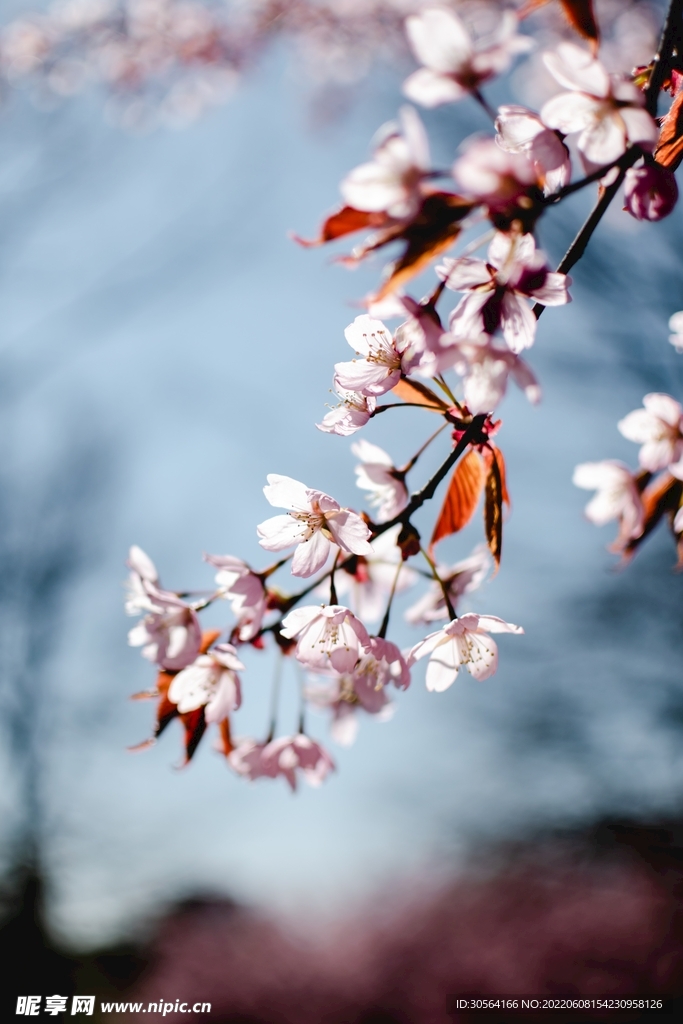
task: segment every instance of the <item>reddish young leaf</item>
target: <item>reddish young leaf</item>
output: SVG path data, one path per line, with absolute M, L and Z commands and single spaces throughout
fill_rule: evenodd
M 324 221 L 318 239 L 306 240 L 296 235 L 292 236 L 296 242 L 305 247 L 315 247 L 364 229 L 378 228 L 384 226 L 389 219 L 387 213 L 361 211 L 349 206 L 344 206 L 333 213 Z
M 484 485 L 485 473 L 483 462 L 478 452 L 470 448 L 457 464 L 431 538 L 429 550 L 431 554 L 438 541 L 461 530 L 472 518 Z
M 560 0 L 561 5 L 565 16 L 570 25 L 584 38 L 590 40 L 593 53 L 597 52 L 600 37 L 598 24 L 595 15 L 593 0 Z M 521 20 L 547 4 L 550 0 L 527 0 L 518 13 Z
M 676 95 L 667 114 L 662 120 L 658 142 L 654 154 L 656 162 L 672 171 L 676 170 L 683 160 L 683 89 Z
M 221 748 L 226 758 L 234 748 L 231 737 L 231 732 L 230 721 L 227 717 L 221 721 L 219 726 L 221 741 Z
M 450 407 L 440 397 L 427 386 L 418 381 L 403 378 L 393 389 L 391 393 L 407 403 L 418 404 L 439 412 L 445 411 Z
M 484 448 L 482 453 L 484 458 L 487 469 L 489 472 L 495 455 L 501 479 L 502 489 L 502 499 L 509 509 L 511 504 L 506 481 L 506 466 L 502 452 L 498 447 L 491 445 L 492 447 Z
M 206 729 L 205 710 L 203 706 L 195 710 L 180 715 L 185 731 L 185 743 L 186 757 L 185 764 L 189 763 L 198 746 L 201 739 Z
M 642 543 L 656 527 L 667 512 L 673 517 L 680 504 L 683 493 L 683 483 L 669 473 L 665 472 L 653 480 L 645 489 L 642 494 L 642 498 L 645 514 L 644 527 L 641 536 L 630 540 L 623 546 L 618 539 L 609 549 L 622 554 L 624 562 L 629 562 Z
M 376 297 L 379 301 L 400 287 L 423 269 L 439 254 L 450 247 L 460 234 L 461 228 L 460 223 L 472 208 L 472 203 L 457 195 L 446 193 L 434 193 L 425 199 L 417 216 L 405 227 L 400 236 L 405 240 L 406 244 L 403 254 L 393 264 L 389 276 L 380 289 Z
M 503 475 L 504 471 L 501 454 L 497 448 L 492 448 L 489 469 L 486 477 L 484 514 L 486 539 L 490 550 L 498 567 L 500 563 L 502 551 L 503 516 L 502 508 L 506 493 Z

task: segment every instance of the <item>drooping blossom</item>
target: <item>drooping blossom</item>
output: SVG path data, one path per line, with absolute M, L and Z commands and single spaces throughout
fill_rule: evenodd
M 618 546 L 642 535 L 644 523 L 644 508 L 633 474 L 625 464 L 616 460 L 605 460 L 601 462 L 585 463 L 576 466 L 572 479 L 575 486 L 597 492 L 585 508 L 585 515 L 592 523 L 601 526 L 615 519 L 619 522 Z
M 408 493 L 405 483 L 404 474 L 394 467 L 391 457 L 382 449 L 362 438 L 350 446 L 354 455 L 362 461 L 355 467 L 357 487 L 369 492 L 369 505 L 377 509 L 376 522 L 381 523 L 390 521 L 404 509 L 408 501 Z
M 528 205 L 528 192 L 538 184 L 538 174 L 532 160 L 523 152 L 509 152 L 500 147 L 493 138 L 475 138 L 466 145 L 463 154 L 453 164 L 453 177 L 460 188 L 471 200 L 484 204 L 492 216 L 511 210 L 517 215 L 519 201 Z
M 295 655 L 298 661 L 314 670 L 331 667 L 339 672 L 350 672 L 369 643 L 369 637 L 365 626 L 348 608 L 338 605 L 308 606 L 296 608 L 284 617 L 281 632 L 286 639 L 298 639 Z
M 346 340 L 361 358 L 335 364 L 335 387 L 372 396 L 379 396 L 391 390 L 399 382 L 402 372 L 408 374 L 415 364 L 414 354 L 403 349 L 382 322 L 364 314 L 357 317 L 345 330 Z
M 404 105 L 400 112 L 400 128 L 392 122 L 379 131 L 381 141 L 375 150 L 373 160 L 354 169 L 341 183 L 341 192 L 346 203 L 355 209 L 368 212 L 384 212 L 394 219 L 410 218 L 418 211 L 422 198 L 421 184 L 429 170 L 430 161 L 428 139 L 423 125 L 415 109 Z
M 267 593 L 261 576 L 256 573 L 243 561 L 233 556 L 205 555 L 205 560 L 219 570 L 215 579 L 223 597 L 230 601 L 232 610 L 238 620 L 234 631 L 240 641 L 247 642 L 253 639 L 259 632 L 267 609 Z
M 264 493 L 271 505 L 291 509 L 287 514 L 273 517 L 260 524 L 257 528 L 261 546 L 270 551 L 281 551 L 296 544 L 291 570 L 293 575 L 307 578 L 322 568 L 327 560 L 332 542 L 348 554 L 365 555 L 371 552 L 369 541 L 370 530 L 359 515 L 342 507 L 330 496 L 317 490 L 306 488 L 304 484 L 285 476 L 270 473 Z
M 237 774 L 252 781 L 258 778 L 266 777 L 275 778 L 277 774 L 276 766 L 264 756 L 266 750 L 269 745 L 268 741 L 260 742 L 250 738 L 235 738 L 233 748 L 228 755 L 228 761 L 230 765 Z
M 199 655 L 194 663 L 185 668 L 174 677 L 168 691 L 168 699 L 177 706 L 181 715 L 205 706 L 205 719 L 207 723 L 219 722 L 241 706 L 241 692 L 240 681 L 236 671 L 246 668 L 237 657 L 235 649 L 231 644 L 221 644 L 210 650 L 207 654 Z
M 470 257 L 446 258 L 435 270 L 449 289 L 466 293 L 450 316 L 449 329 L 456 339 L 476 337 L 482 333 L 493 335 L 499 327 L 510 349 L 517 353 L 533 344 L 537 321 L 528 303 L 529 298 L 543 305 L 556 306 L 571 301 L 567 289 L 571 281 L 567 275 L 550 271 L 544 254 L 537 250 L 532 234 L 517 236 L 497 232 L 489 247 L 487 261 Z
M 456 612 L 460 598 L 465 594 L 471 593 L 480 587 L 491 567 L 492 560 L 486 544 L 481 544 L 474 548 L 469 556 L 452 566 L 437 565 L 437 572 L 447 591 L 451 605 Z M 405 612 L 406 621 L 414 625 L 425 624 L 449 618 L 449 613 L 444 596 L 443 588 L 439 582 L 433 581 L 426 593 Z
M 642 445 L 639 452 L 639 464 L 643 469 L 654 472 L 667 468 L 675 476 L 683 480 L 683 410 L 680 404 L 667 394 L 659 393 L 649 393 L 643 399 L 643 408 L 630 413 L 618 423 L 618 429 L 625 438 Z
M 416 572 L 403 562 L 402 554 L 396 542 L 401 528 L 399 523 L 371 541 L 372 554 L 365 556 L 354 557 L 342 563 L 335 574 L 335 585 L 338 597 L 343 598 L 355 615 L 365 623 L 379 622 L 384 613 L 388 596 L 395 584 L 395 593 L 400 593 L 413 585 L 417 578 Z M 325 580 L 315 592 L 328 602 L 330 598 L 330 582 Z
M 452 366 L 463 379 L 463 395 L 465 403 L 472 414 L 493 412 L 506 393 L 508 379 L 510 375 L 532 404 L 539 403 L 541 396 L 541 390 L 536 378 L 528 364 L 505 345 L 482 333 L 478 338 L 470 340 L 458 340 L 446 334 L 443 339 L 444 346 L 440 362 L 442 366 Z
M 364 652 L 359 659 L 353 671 L 354 685 L 357 691 L 363 687 L 367 690 L 377 690 L 392 684 L 398 689 L 406 690 L 410 684 L 410 671 L 406 661 L 397 645 L 381 637 L 371 637 Z
M 131 647 L 142 647 L 142 656 L 165 670 L 174 671 L 182 669 L 195 660 L 201 641 L 201 627 L 195 611 L 185 602 L 169 592 L 158 591 L 149 595 L 154 609 L 128 632 L 128 642 Z
M 653 162 L 642 166 L 629 168 L 626 172 L 624 186 L 625 209 L 635 218 L 639 220 L 658 221 L 669 215 L 673 210 L 678 199 L 678 188 L 674 174 L 667 168 Z
M 424 66 L 407 79 L 403 87 L 406 97 L 428 108 L 460 99 L 494 76 L 507 70 L 514 55 L 528 51 L 533 45 L 533 40 L 517 33 L 518 22 L 514 12 L 504 11 L 494 35 L 488 39 L 474 40 L 456 13 L 440 8 L 431 8 L 406 19 L 406 31 L 408 40 L 417 60 Z
M 673 332 L 669 337 L 669 340 L 679 354 L 683 352 L 683 310 L 673 314 L 668 321 L 669 330 Z
M 402 654 L 396 645 L 379 637 L 372 637 L 364 654 L 360 657 L 352 671 L 341 673 L 327 673 L 329 682 L 316 685 L 309 684 L 305 691 L 306 697 L 315 706 L 332 711 L 331 733 L 336 742 L 347 747 L 354 742 L 358 729 L 358 721 L 355 713 L 357 708 L 386 722 L 393 714 L 393 706 L 386 692 L 387 686 L 392 685 L 399 689 L 406 689 L 410 684 L 410 671 Z
M 357 712 L 361 710 L 383 723 L 393 717 L 394 706 L 388 695 L 384 686 L 376 687 L 367 675 L 359 674 L 355 670 L 350 673 L 332 673 L 327 676 L 318 676 L 319 682 L 309 682 L 305 689 L 306 699 L 312 707 L 331 712 L 330 732 L 333 740 L 343 746 L 352 746 L 358 733 L 359 724 Z
M 525 155 L 532 163 L 546 195 L 553 194 L 569 183 L 571 175 L 571 163 L 568 149 L 558 136 L 556 132 L 546 127 L 539 115 L 525 107 L 517 105 L 504 105 L 499 108 L 496 123 L 496 142 L 504 150 L 509 153 Z
M 377 401 L 376 397 L 355 391 L 348 391 L 337 385 L 336 389 L 341 401 L 336 407 L 330 410 L 316 426 L 321 431 L 342 436 L 350 436 L 365 425 L 375 412 Z
M 464 666 L 476 680 L 485 680 L 496 672 L 498 661 L 498 650 L 495 641 L 490 637 L 489 633 L 509 633 L 520 634 L 525 631 L 520 627 L 493 616 L 468 613 L 453 621 L 416 644 L 409 653 L 408 665 L 430 654 L 426 675 L 427 690 L 441 692 L 450 687 L 456 678 L 460 667 Z
M 295 736 L 278 738 L 262 745 L 253 741 L 243 741 L 230 753 L 228 761 L 237 773 L 252 780 L 261 777 L 275 778 L 280 775 L 284 777 L 294 792 L 297 788 L 297 771 L 310 786 L 319 786 L 335 767 L 333 760 L 321 745 L 301 732 Z
M 651 150 L 656 142 L 659 131 L 657 125 L 645 108 L 644 94 L 634 83 L 609 74 L 601 63 L 582 48 L 572 43 L 564 42 L 559 44 L 556 51 L 546 53 L 543 58 L 548 70 L 567 91 L 550 99 L 541 109 L 541 118 L 545 125 L 567 134 L 580 132 L 577 144 L 582 155 L 590 165 L 598 166 L 608 164 L 618 159 L 630 144 L 639 144 L 643 149 Z

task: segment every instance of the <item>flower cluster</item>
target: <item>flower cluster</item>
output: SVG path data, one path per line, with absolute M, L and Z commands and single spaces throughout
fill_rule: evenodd
M 260 546 L 280 559 L 260 570 L 233 555 L 205 557 L 217 571 L 215 591 L 200 596 L 164 590 L 147 555 L 131 548 L 129 613 L 143 615 L 128 637 L 158 668 L 156 738 L 176 716 L 183 723 L 188 761 L 209 723 L 219 728 L 219 748 L 236 774 L 250 779 L 284 777 L 293 790 L 300 778 L 317 785 L 335 768 L 330 755 L 307 732 L 307 708 L 328 714 L 333 739 L 348 745 L 357 733 L 359 712 L 383 720 L 392 714 L 394 692 L 408 689 L 416 663 L 427 658 L 426 689 L 439 693 L 452 685 L 463 667 L 478 681 L 495 673 L 499 654 L 493 634 L 524 631 L 496 616 L 458 608 L 501 561 L 505 513 L 510 504 L 498 409 L 511 379 L 533 404 L 541 398 L 540 386 L 527 360 L 543 310 L 570 302 L 570 269 L 580 258 L 607 207 L 623 185 L 626 210 L 637 219 L 657 220 L 669 213 L 678 198 L 674 175 L 683 151 L 678 36 L 665 33 L 657 60 L 633 74 L 610 74 L 599 59 L 600 32 L 591 1 L 559 0 L 582 41 L 564 41 L 542 56 L 560 90 L 536 111 L 511 103 L 492 111 L 481 89 L 534 45 L 520 22 L 542 3 L 531 0 L 517 10 L 508 10 L 487 30 L 444 6 L 423 5 L 405 21 L 408 44 L 419 65 L 403 84 L 406 99 L 426 107 L 472 99 L 495 126 L 495 133 L 463 139 L 450 169 L 433 170 L 426 131 L 414 106 L 402 105 L 397 120 L 380 129 L 371 158 L 348 173 L 341 183 L 343 204 L 325 219 L 318 238 L 303 245 L 321 245 L 363 231 L 370 233 L 342 262 L 351 267 L 391 243 L 400 246 L 375 292 L 344 333 L 354 357 L 335 363 L 331 379 L 341 402 L 324 415 L 317 429 L 346 438 L 366 429 L 374 418 L 404 407 L 418 407 L 436 427 L 403 462 L 363 436 L 352 441 L 358 486 L 368 497 L 369 511 L 359 511 L 288 476 L 270 474 L 263 493 L 270 504 L 283 511 L 256 526 Z M 577 486 L 597 490 L 585 513 L 596 524 L 619 520 L 615 549 L 626 558 L 667 514 L 683 559 L 683 408 L 669 395 L 651 394 L 618 425 L 624 437 L 641 444 L 638 473 L 617 461 L 582 464 L 574 473 Z M 241 704 L 246 646 L 275 654 L 272 714 L 262 739 L 234 737 L 232 721 Z M 556 270 L 536 245 L 538 219 L 575 191 L 594 186 L 597 204 Z M 278 702 L 282 659 L 296 665 L 302 701 L 297 734 L 278 734 Z M 436 546 L 469 524 L 482 498 L 485 542 L 452 566 L 437 561 Z M 403 650 L 387 637 L 396 598 L 424 578 L 430 583 L 405 612 L 406 623 L 423 631 L 422 638 Z M 235 621 L 223 632 L 201 630 L 198 613 L 218 601 L 229 601 Z M 442 444 L 441 465 L 412 492 L 407 481 L 427 448 Z M 424 542 L 413 519 L 447 480 L 429 540 Z M 670 112 L 658 121 L 656 100 L 665 86 L 675 95 Z M 672 343 L 683 351 L 683 312 L 671 317 Z M 432 273 L 421 299 L 407 292 L 411 280 Z M 286 570 L 304 585 L 294 591 L 272 580 Z M 466 231 L 476 236 L 460 251 L 455 248 Z M 577 161 L 584 177 L 572 178 Z
M 574 482 L 578 487 L 595 490 L 596 494 L 586 507 L 585 512 L 588 519 L 597 525 L 603 525 L 613 520 L 618 521 L 618 536 L 610 548 L 627 560 L 631 558 L 642 542 L 662 520 L 668 519 L 678 549 L 678 568 L 683 567 L 683 407 L 668 394 L 651 393 L 644 396 L 642 408 L 631 412 L 618 423 L 618 429 L 625 438 L 641 445 L 638 456 L 639 470 L 633 473 L 623 462 L 615 460 L 581 464 L 575 468 Z M 679 312 L 671 318 L 674 325 L 681 316 Z

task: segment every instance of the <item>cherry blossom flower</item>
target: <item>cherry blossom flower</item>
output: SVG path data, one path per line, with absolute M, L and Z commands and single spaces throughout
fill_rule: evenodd
M 402 554 L 396 543 L 401 527 L 399 523 L 371 541 L 372 554 L 365 556 L 354 557 L 341 564 L 335 575 L 335 585 L 338 597 L 345 598 L 353 613 L 365 623 L 379 622 L 384 613 L 387 598 L 396 580 L 395 590 L 398 594 L 413 585 L 417 578 L 416 572 L 403 562 Z M 330 596 L 330 584 L 326 581 L 314 592 L 329 602 Z
M 169 700 L 177 705 L 179 713 L 184 714 L 204 706 L 206 723 L 219 722 L 241 706 L 241 692 L 240 681 L 236 671 L 246 668 L 237 657 L 235 649 L 231 644 L 220 644 L 205 654 L 200 656 L 190 665 L 178 673 L 172 680 L 168 693 Z
M 639 220 L 658 221 L 669 215 L 674 208 L 678 199 L 678 188 L 674 174 L 668 169 L 656 163 L 650 163 L 643 166 L 629 168 L 625 173 L 624 188 L 625 209 L 634 217 Z
M 469 556 L 450 567 L 437 564 L 437 571 L 440 579 L 446 587 L 452 607 L 456 612 L 460 597 L 479 588 L 489 572 L 492 562 L 487 546 L 483 543 L 474 548 Z M 433 581 L 425 594 L 405 612 L 406 621 L 414 625 L 425 624 L 449 618 L 449 613 L 444 596 L 443 589 L 439 582 Z
M 275 778 L 277 774 L 277 767 L 272 760 L 265 757 L 265 752 L 269 746 L 269 742 L 261 742 L 248 738 L 237 738 L 232 749 L 228 755 L 228 761 L 230 765 L 237 774 L 252 781 L 258 778 L 264 777 Z
M 585 489 L 598 491 L 585 508 L 585 515 L 592 523 L 601 526 L 615 519 L 619 521 L 619 545 L 642 535 L 644 523 L 644 511 L 642 501 L 633 475 L 626 465 L 616 460 L 605 460 L 601 462 L 580 464 L 574 469 L 573 482 L 575 486 Z
M 365 395 L 356 391 L 348 391 L 337 385 L 337 391 L 341 400 L 339 405 L 328 412 L 320 423 L 316 424 L 319 430 L 341 436 L 350 436 L 365 425 L 373 415 L 376 409 L 377 399 L 371 395 Z
M 152 611 L 154 607 L 148 591 L 148 585 L 151 584 L 154 589 L 159 589 L 159 579 L 155 565 L 146 553 L 138 545 L 132 545 L 129 550 L 127 565 L 131 571 L 127 583 L 127 591 L 125 609 L 127 615 L 137 615 L 144 611 Z
M 401 130 L 393 122 L 380 130 L 381 141 L 375 151 L 373 161 L 356 167 L 341 183 L 341 191 L 344 199 L 348 205 L 358 210 L 370 212 L 385 212 L 391 217 L 397 219 L 410 218 L 416 214 L 423 199 L 421 185 L 430 164 L 428 140 L 424 127 L 415 109 L 404 105 L 400 112 Z
M 235 633 L 240 641 L 247 642 L 253 639 L 259 632 L 267 609 L 267 593 L 260 575 L 254 573 L 245 562 L 233 556 L 204 555 L 205 561 L 220 570 L 216 575 L 216 583 L 223 597 L 230 600 L 232 610 L 238 620 Z
M 442 365 L 451 365 L 462 378 L 464 400 L 471 413 L 492 412 L 505 395 L 509 375 L 523 391 L 532 404 L 539 403 L 541 396 L 541 389 L 529 365 L 506 346 L 498 343 L 488 335 L 480 335 L 477 339 L 460 341 L 446 334 L 443 339 L 444 348 L 441 360 Z
M 371 637 L 364 652 L 359 659 L 353 671 L 354 686 L 358 693 L 360 687 L 369 690 L 377 690 L 385 687 L 391 683 L 398 689 L 406 690 L 410 684 L 410 671 L 405 659 L 396 644 L 380 637 Z
M 532 163 L 538 179 L 542 184 L 546 195 L 553 194 L 570 182 L 571 173 L 571 163 L 568 149 L 555 132 L 545 126 L 539 115 L 525 107 L 517 105 L 504 105 L 499 108 L 496 123 L 496 142 L 504 151 L 515 154 L 524 154 Z
M 561 93 L 548 101 L 541 110 L 541 118 L 545 125 L 567 134 L 579 132 L 578 147 L 588 164 L 598 166 L 611 163 L 619 158 L 630 144 L 637 144 L 650 151 L 657 140 L 659 130 L 654 120 L 645 109 L 644 95 L 633 82 L 609 75 L 601 63 L 582 48 L 572 43 L 564 42 L 559 44 L 556 51 L 544 54 L 544 63 L 557 81 L 569 91 Z
M 532 160 L 523 152 L 509 152 L 500 147 L 493 138 L 474 138 L 466 147 L 463 154 L 453 165 L 453 175 L 456 182 L 468 197 L 487 206 L 490 213 L 503 211 L 514 205 L 522 198 L 525 202 L 530 188 L 538 184 L 538 175 Z
M 380 721 L 387 721 L 393 716 L 394 706 L 387 694 L 384 686 L 375 686 L 368 675 L 354 673 L 335 674 L 326 683 L 309 683 L 305 689 L 306 699 L 312 706 L 321 710 L 333 712 L 329 730 L 333 740 L 343 746 L 351 746 L 356 738 L 359 726 L 357 711 L 361 710 Z
M 351 445 L 352 453 L 361 460 L 361 464 L 355 467 L 357 487 L 370 492 L 369 499 L 370 506 L 377 509 L 376 522 L 381 523 L 388 522 L 401 512 L 408 502 L 408 492 L 405 484 L 404 475 L 395 468 L 390 456 L 380 447 L 363 439 Z
M 633 411 L 618 423 L 618 429 L 627 439 L 642 445 L 639 454 L 639 464 L 643 469 L 653 472 L 668 468 L 674 476 L 683 479 L 683 436 L 681 432 L 683 412 L 680 404 L 667 394 L 657 393 L 649 393 L 643 399 L 644 408 Z
M 415 354 L 400 347 L 400 341 L 395 340 L 382 322 L 364 314 L 359 316 L 345 329 L 345 337 L 351 347 L 364 358 L 335 364 L 335 386 L 348 391 L 357 391 L 367 395 L 379 396 L 391 390 L 399 382 L 402 373 L 408 374 L 416 363 Z
M 679 354 L 683 352 L 683 310 L 673 314 L 670 318 L 668 324 L 669 328 L 673 333 L 669 336 L 669 340 Z
M 341 550 L 350 554 L 365 555 L 371 552 L 369 541 L 370 531 L 359 515 L 342 507 L 332 498 L 323 492 L 307 488 L 301 483 L 286 476 L 270 474 L 263 493 L 272 505 L 291 509 L 289 513 L 266 520 L 257 527 L 261 546 L 270 551 L 279 551 L 298 544 L 292 562 L 292 575 L 307 578 L 325 566 L 330 550 L 331 543 L 337 544 Z
M 296 659 L 312 669 L 324 669 L 330 666 L 338 672 L 350 672 L 369 643 L 369 637 L 365 626 L 348 608 L 338 605 L 308 606 L 294 608 L 283 620 L 282 636 L 289 639 L 297 638 Z
M 528 303 L 529 298 L 543 305 L 557 306 L 571 301 L 567 289 L 571 281 L 567 275 L 550 271 L 543 253 L 536 250 L 533 235 L 511 236 L 497 231 L 489 247 L 487 261 L 468 257 L 446 258 L 435 270 L 449 289 L 466 293 L 450 316 L 449 323 L 450 330 L 455 339 L 476 337 L 483 332 L 492 335 L 500 327 L 510 349 L 517 353 L 533 344 L 537 322 Z
M 492 77 L 507 70 L 514 55 L 528 51 L 534 44 L 530 38 L 517 33 L 517 18 L 512 11 L 503 12 L 497 32 L 491 39 L 474 41 L 458 15 L 445 9 L 432 8 L 406 19 L 406 31 L 410 45 L 416 57 L 424 66 L 407 79 L 403 86 L 406 97 L 427 107 L 432 107 L 448 102 L 457 101 Z
M 195 610 L 175 594 L 160 589 L 148 581 L 144 581 L 145 596 L 149 603 L 149 613 L 127 633 L 129 646 L 142 647 L 142 655 L 148 660 L 154 662 L 163 669 L 171 671 L 181 670 L 194 661 L 201 645 L 201 626 Z
M 492 633 L 508 633 L 521 634 L 525 631 L 520 627 L 493 616 L 468 613 L 453 621 L 416 644 L 409 653 L 408 665 L 430 654 L 426 677 L 427 690 L 441 692 L 450 687 L 456 678 L 460 667 L 464 665 L 476 680 L 485 680 L 496 672 L 498 661 L 497 643 L 488 635 Z
M 275 778 L 280 775 L 284 776 L 293 791 L 297 790 L 297 769 L 310 786 L 319 786 L 330 772 L 335 770 L 334 762 L 322 746 L 304 734 L 300 733 L 292 737 L 282 737 L 263 744 L 252 741 L 243 741 L 230 753 L 228 761 L 237 773 L 252 780 L 261 777 Z

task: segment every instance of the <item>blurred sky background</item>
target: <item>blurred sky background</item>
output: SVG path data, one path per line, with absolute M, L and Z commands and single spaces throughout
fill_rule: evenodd
M 108 123 L 96 92 L 41 110 L 20 92 L 6 96 L 0 123 L 0 496 L 3 702 L 9 716 L 27 693 L 30 718 L 38 732 L 41 852 L 50 883 L 52 925 L 70 943 L 95 945 L 125 934 L 178 895 L 217 891 L 294 915 L 334 914 L 399 879 L 434 879 L 489 840 L 611 815 L 678 814 L 683 794 L 683 700 L 680 578 L 671 572 L 676 552 L 664 533 L 651 539 L 628 570 L 616 574 L 604 546 L 612 536 L 581 518 L 588 495 L 570 484 L 575 463 L 614 457 L 635 465 L 637 449 L 618 434 L 615 423 L 654 389 L 682 398 L 683 364 L 667 341 L 667 317 L 683 306 L 680 206 L 663 225 L 638 225 L 615 205 L 585 260 L 574 270 L 573 305 L 544 314 L 530 360 L 544 387 L 543 404 L 532 409 L 517 392 L 504 399 L 500 445 L 506 456 L 513 502 L 500 575 L 473 596 L 472 607 L 524 625 L 525 637 L 503 637 L 498 675 L 480 685 L 464 672 L 448 693 L 427 694 L 420 665 L 390 724 L 363 721 L 355 747 L 332 749 L 339 769 L 321 789 L 290 794 L 283 783 L 250 785 L 232 775 L 206 739 L 188 770 L 178 771 L 180 732 L 171 726 L 155 749 L 135 755 L 125 749 L 150 734 L 154 706 L 127 700 L 153 682 L 153 669 L 127 646 L 122 586 L 128 546 L 137 542 L 153 557 L 169 589 L 210 587 L 213 578 L 201 552 L 231 553 L 265 565 L 254 527 L 271 513 L 261 491 L 267 472 L 285 473 L 359 507 L 349 441 L 317 432 L 336 360 L 349 358 L 342 331 L 358 311 L 352 304 L 374 286 L 382 263 L 351 273 L 331 264 L 328 250 L 303 251 L 287 237 L 292 230 L 310 237 L 338 196 L 338 180 L 366 157 L 374 130 L 397 113 L 404 67 L 379 70 L 344 96 L 344 109 L 324 119 L 286 44 L 277 44 L 245 76 L 232 100 L 187 128 L 132 135 Z M 468 102 L 426 115 L 437 167 L 451 160 L 465 135 L 488 128 L 478 107 Z M 401 411 L 371 422 L 364 436 L 405 460 L 431 427 L 428 416 Z M 23 741 L 5 730 L 0 791 L 6 862 L 24 806 L 17 781 Z M 258 736 L 265 728 L 272 664 L 249 655 L 238 732 Z M 591 201 L 579 194 L 540 224 L 541 243 L 557 263 Z M 442 544 L 443 559 L 463 557 L 482 538 L 479 516 L 463 534 Z M 295 704 L 285 698 L 283 728 L 294 727 Z M 313 734 L 329 743 L 325 720 L 312 718 Z M 401 626 L 394 637 L 413 644 L 420 633 Z M 502 82 L 490 92 L 494 103 L 510 97 Z M 230 621 L 227 606 L 207 621 Z

